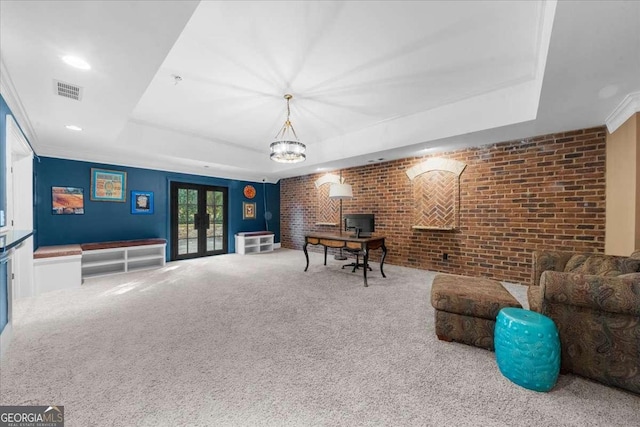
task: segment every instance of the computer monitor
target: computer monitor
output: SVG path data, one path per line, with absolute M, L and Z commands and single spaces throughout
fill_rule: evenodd
M 371 233 L 375 231 L 375 219 L 374 214 L 344 214 L 344 229 L 348 231 L 353 231 L 356 237 L 371 237 Z

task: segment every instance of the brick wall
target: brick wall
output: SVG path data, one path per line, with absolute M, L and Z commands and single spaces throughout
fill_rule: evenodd
M 404 171 L 425 160 L 430 156 L 410 158 L 342 170 L 345 181 L 353 186 L 354 198 L 343 202 L 343 213 L 374 213 L 376 217 L 376 234 L 387 236 L 388 255 L 385 263 L 456 274 L 488 277 L 528 285 L 531 274 L 531 252 L 536 249 L 596 252 L 604 252 L 605 196 L 605 127 L 599 127 L 543 136 L 438 154 L 437 157 L 454 159 L 466 163 L 467 167 L 460 177 L 460 198 L 459 229 L 452 231 L 412 230 L 413 206 L 411 183 Z M 317 197 L 314 182 L 322 174 L 316 174 L 281 180 L 281 246 L 287 248 L 302 249 L 305 231 L 337 232 L 337 227 L 315 226 Z M 376 250 L 372 255 L 375 262 L 379 259 Z M 443 253 L 448 254 L 448 261 L 443 261 Z

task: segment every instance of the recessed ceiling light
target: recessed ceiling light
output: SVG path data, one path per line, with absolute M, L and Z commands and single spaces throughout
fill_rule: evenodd
M 424 154 L 428 153 L 433 152 L 439 149 L 439 147 L 430 147 L 418 151 L 417 154 Z
M 81 127 L 73 125 L 66 125 L 65 128 L 66 128 L 73 131 L 82 131 L 83 129 Z
M 91 67 L 87 62 L 80 58 L 71 55 L 67 55 L 67 56 L 62 57 L 62 60 L 69 65 L 79 69 L 85 70 L 89 70 Z
M 601 99 L 606 99 L 611 97 L 617 94 L 619 89 L 618 86 L 614 85 L 607 85 L 599 90 L 598 94 Z

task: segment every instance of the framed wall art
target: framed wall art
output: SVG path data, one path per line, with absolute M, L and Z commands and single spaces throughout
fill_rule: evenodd
M 256 219 L 256 203 L 254 202 L 243 202 L 243 218 L 244 220 L 249 219 Z
M 254 186 L 250 185 L 246 185 L 243 190 L 243 193 L 245 197 L 249 199 L 253 199 L 256 195 L 256 190 Z
M 131 191 L 131 214 L 154 214 L 154 193 L 149 191 Z
M 91 192 L 90 199 L 93 201 L 103 201 L 126 202 L 126 172 L 118 171 L 106 170 L 95 168 L 91 168 Z
M 71 187 L 58 187 L 54 186 L 52 189 L 52 214 L 57 215 L 79 215 L 84 214 L 84 201 L 83 188 Z

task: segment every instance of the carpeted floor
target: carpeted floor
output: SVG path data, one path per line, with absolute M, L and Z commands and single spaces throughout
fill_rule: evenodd
M 0 364 L 0 405 L 65 405 L 66 427 L 87 426 L 616 426 L 640 425 L 640 397 L 572 375 L 563 375 L 551 393 L 539 393 L 518 387 L 500 374 L 492 351 L 436 340 L 429 296 L 433 272 L 386 265 L 387 280 L 381 277 L 376 263 L 367 288 L 363 287 L 362 275 L 338 268 L 341 262 L 330 259 L 326 268 L 319 253 L 310 253 L 310 269 L 305 274 L 303 252 L 281 249 L 272 253 L 244 256 L 234 254 L 170 263 L 165 268 L 87 280 L 81 289 L 55 292 L 17 302 L 14 314 L 14 340 Z M 510 284 L 508 288 L 522 302 L 525 298 L 525 287 Z

